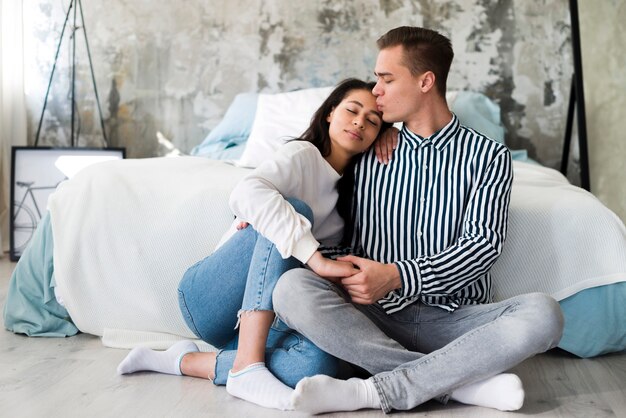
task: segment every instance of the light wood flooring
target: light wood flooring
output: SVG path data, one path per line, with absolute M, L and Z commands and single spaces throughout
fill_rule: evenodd
M 265 417 L 279 417 L 306 416 L 298 413 L 268 410 L 230 397 L 223 387 L 217 387 L 205 380 L 148 373 L 120 376 L 116 374 L 116 366 L 128 352 L 104 347 L 99 338 L 83 334 L 68 338 L 30 338 L 8 332 L 3 327 L 0 331 L 0 417 Z M 516 413 L 504 413 L 483 408 L 467 406 L 452 402 L 445 407 L 431 401 L 409 412 L 395 413 L 390 416 L 471 417 L 532 416 L 543 417 L 626 417 L 626 353 L 603 356 L 595 359 L 579 359 L 559 350 L 554 350 L 526 361 L 512 370 L 523 379 L 527 396 L 523 408 Z M 0 261 L 0 304 L 3 309 L 10 275 L 14 266 L 5 255 Z M 330 417 L 363 417 L 384 416 L 380 411 L 359 411 L 350 413 L 322 415 Z

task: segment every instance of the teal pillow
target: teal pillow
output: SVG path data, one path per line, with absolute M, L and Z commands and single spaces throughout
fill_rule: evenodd
M 453 95 L 454 99 L 451 102 L 451 111 L 455 113 L 459 119 L 460 123 L 465 126 L 471 128 L 496 141 L 505 144 L 505 129 L 501 121 L 500 107 L 485 95 L 480 93 L 469 91 L 458 91 Z M 511 150 L 512 160 L 521 161 L 534 163 L 535 161 L 529 158 L 526 150 Z
M 258 97 L 258 93 L 241 93 L 236 96 L 220 123 L 214 128 L 202 142 L 191 150 L 191 155 L 216 159 L 231 159 L 238 158 L 241 154 L 243 150 L 243 146 L 249 137 L 255 117 Z
M 451 104 L 451 109 L 457 116 L 461 124 L 473 129 L 490 138 L 504 144 L 504 137 L 505 129 L 501 122 L 499 106 L 486 96 L 480 93 L 468 91 L 458 91 L 455 98 Z

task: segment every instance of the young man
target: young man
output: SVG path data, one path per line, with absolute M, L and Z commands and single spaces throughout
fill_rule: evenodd
M 375 70 L 378 81 L 373 91 L 385 122 L 404 122 L 393 158 L 386 166 L 378 163 L 373 151 L 365 155 L 356 169 L 354 251 L 365 258 L 352 255 L 342 258 L 355 264 L 361 271 L 337 285 L 303 269 L 289 271 L 280 280 L 274 292 L 274 306 L 279 317 L 326 352 L 361 367 L 373 375 L 370 379 L 336 380 L 323 375 L 304 379 L 298 384 L 293 397 L 295 408 L 312 413 L 378 408 L 385 412 L 410 409 L 433 398 L 445 402 L 450 398 L 461 402 L 504 410 L 520 409 L 525 394 L 518 376 L 502 373 L 525 359 L 558 345 L 564 321 L 557 301 L 543 294 L 524 295 L 493 304 L 489 270 L 502 250 L 506 234 L 512 174 L 510 153 L 505 146 L 461 125 L 448 108 L 445 98 L 447 75 L 454 55 L 449 39 L 432 30 L 412 27 L 395 28 L 377 40 L 380 51 Z

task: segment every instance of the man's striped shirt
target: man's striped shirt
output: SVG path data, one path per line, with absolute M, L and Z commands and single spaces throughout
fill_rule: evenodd
M 404 127 L 399 134 L 399 143 L 388 166 L 378 163 L 372 149 L 367 153 L 356 167 L 355 178 L 354 214 L 355 226 L 352 246 L 356 253 L 383 263 L 395 263 L 400 272 L 402 287 L 390 293 L 378 302 L 388 313 L 396 312 L 417 301 L 452 311 L 461 305 L 490 302 L 493 298 L 489 270 L 501 252 L 506 235 L 511 186 L 513 177 L 510 153 L 505 146 L 461 125 L 454 114 L 452 120 L 443 128 L 428 138 L 421 138 Z

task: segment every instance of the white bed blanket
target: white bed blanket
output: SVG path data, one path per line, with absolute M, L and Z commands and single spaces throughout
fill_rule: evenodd
M 556 300 L 561 300 L 587 288 L 626 281 L 626 229 L 623 222 L 590 193 L 572 185 L 556 170 L 524 162 L 514 162 L 514 178 L 511 199 L 508 234 L 503 252 L 492 269 L 496 299 L 500 300 L 516 295 L 533 291 L 543 292 L 552 295 Z
M 110 330 L 127 330 L 153 333 L 163 333 L 176 336 L 193 337 L 179 311 L 177 286 L 187 268 L 210 253 L 234 219 L 227 204 L 230 191 L 247 170 L 218 162 L 196 157 L 182 157 L 113 161 L 88 167 L 72 179 L 63 183 L 51 197 L 49 203 L 54 241 L 54 260 L 57 288 L 72 319 L 80 331 L 101 336 Z
M 57 287 L 76 326 L 83 332 L 104 336 L 105 344 L 117 347 L 128 347 L 142 343 L 141 333 L 145 333 L 144 344 L 159 346 L 158 341 L 194 337 L 180 314 L 177 297 L 178 282 L 187 268 L 210 253 L 233 219 L 227 204 L 230 191 L 247 170 L 215 161 L 192 157 L 115 161 L 94 165 L 60 186 L 49 200 L 54 241 L 54 258 Z M 497 299 L 533 291 L 541 291 L 561 299 L 587 288 L 626 280 L 626 231 L 622 222 L 589 193 L 572 186 L 556 171 L 538 166 L 516 162 L 508 234 L 505 250 L 493 269 Z

